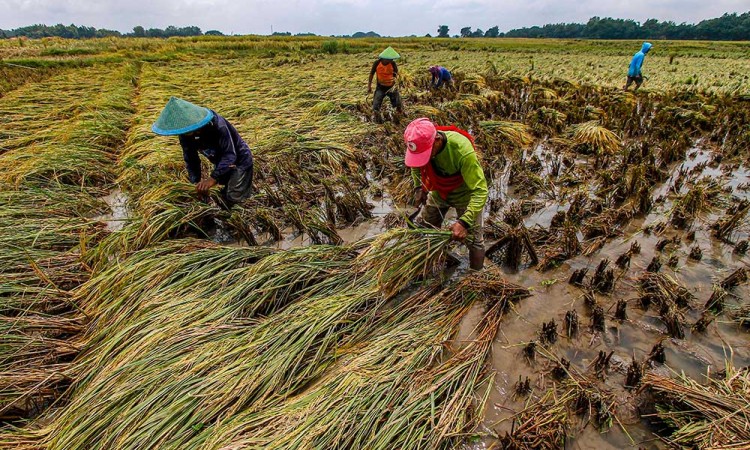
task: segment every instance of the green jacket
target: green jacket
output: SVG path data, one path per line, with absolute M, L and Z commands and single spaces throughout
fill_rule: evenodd
M 445 176 L 455 175 L 460 172 L 464 181 L 462 185 L 448 195 L 446 202 L 451 206 L 457 208 L 466 208 L 466 212 L 458 218 L 470 226 L 474 225 L 486 202 L 488 195 L 488 189 L 486 180 L 471 141 L 459 133 L 450 131 L 443 131 L 447 138 L 447 142 L 444 148 L 436 155 L 430 161 L 438 175 Z M 415 188 L 421 187 L 421 177 L 419 168 L 412 168 L 412 176 Z M 432 197 L 439 197 L 438 192 L 431 192 Z

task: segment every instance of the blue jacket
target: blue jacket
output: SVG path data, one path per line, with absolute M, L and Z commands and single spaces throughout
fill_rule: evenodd
M 253 158 L 250 149 L 233 126 L 221 116 L 214 112 L 214 118 L 207 124 L 198 130 L 194 136 L 180 135 L 179 140 L 183 150 L 183 154 L 190 182 L 195 183 L 201 181 L 201 166 L 199 153 L 204 155 L 215 166 L 210 176 L 221 184 L 226 184 L 230 173 L 236 168 L 246 170 L 253 167 Z
M 649 51 L 652 46 L 652 44 L 648 42 L 644 42 L 640 51 L 635 54 L 632 59 L 629 67 L 628 76 L 633 77 L 641 76 L 641 69 L 645 56 Z
M 452 79 L 452 75 L 447 69 L 443 67 L 439 67 L 439 75 L 432 74 L 432 84 L 436 87 L 440 87 L 444 82 L 448 82 Z

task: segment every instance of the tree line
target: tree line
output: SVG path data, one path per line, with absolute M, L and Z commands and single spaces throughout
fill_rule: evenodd
M 497 25 L 486 30 L 464 27 L 453 37 L 475 37 L 570 38 L 595 39 L 659 39 L 682 40 L 750 40 L 750 11 L 742 14 L 733 13 L 691 24 L 649 19 L 642 23 L 628 19 L 622 19 L 593 17 L 586 23 L 561 23 L 513 29 L 502 33 Z M 0 38 L 26 37 L 31 38 L 56 37 L 76 39 L 114 36 L 119 37 L 156 37 L 163 38 L 178 36 L 224 35 L 219 31 L 213 29 L 204 33 L 196 26 L 179 27 L 169 26 L 164 29 L 137 26 L 129 33 L 91 27 L 59 24 L 50 26 L 39 24 L 8 30 L 0 30 Z M 440 24 L 437 31 L 437 37 L 446 38 L 451 37 L 449 26 Z M 358 32 L 350 37 L 380 37 L 376 32 Z M 311 33 L 301 33 L 296 36 L 314 35 Z M 291 35 L 291 33 L 273 33 L 277 35 Z
M 742 14 L 725 14 L 721 17 L 704 20 L 696 24 L 676 23 L 672 21 L 660 21 L 656 19 L 649 19 L 642 23 L 628 19 L 623 19 L 592 17 L 587 23 L 561 23 L 513 29 L 504 33 L 496 26 L 492 27 L 485 31 L 468 27 L 461 28 L 460 34 L 453 37 L 498 37 L 531 38 L 572 38 L 595 39 L 658 39 L 681 40 L 750 40 L 750 11 Z M 450 37 L 448 25 L 439 25 L 437 32 L 439 37 L 445 38 Z
M 0 38 L 4 38 L 25 37 L 30 38 L 59 37 L 73 39 L 78 39 L 108 37 L 156 37 L 163 38 L 179 36 L 224 35 L 220 31 L 214 30 L 210 30 L 203 33 L 199 27 L 195 26 L 180 27 L 170 26 L 164 29 L 154 28 L 145 28 L 141 26 L 134 27 L 132 32 L 128 33 L 122 33 L 116 30 L 100 29 L 92 27 L 59 24 L 50 26 L 39 24 L 8 30 L 4 30 L 0 29 Z

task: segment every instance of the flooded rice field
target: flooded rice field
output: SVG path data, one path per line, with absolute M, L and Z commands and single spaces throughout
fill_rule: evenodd
M 374 123 L 360 86 L 342 82 L 367 65 L 359 55 L 271 54 L 255 59 L 221 57 L 222 72 L 201 60 L 132 61 L 66 71 L 19 88 L 1 99 L 3 147 L 0 152 L 0 214 L 6 252 L 0 258 L 3 346 L 0 355 L 0 447 L 24 450 L 139 448 L 220 449 L 233 448 L 438 448 L 579 449 L 750 446 L 746 415 L 750 382 L 748 255 L 750 196 L 750 110 L 745 96 L 692 90 L 624 92 L 616 88 L 502 72 L 481 54 L 453 53 L 472 63 L 473 70 L 456 71 L 456 89 L 433 91 L 406 60 L 401 87 L 407 116 L 388 111 L 386 123 Z M 403 162 L 405 124 L 419 116 L 466 129 L 474 136 L 490 195 L 484 210 L 486 265 L 481 273 L 469 271 L 466 250 L 444 231 L 407 228 L 414 211 L 412 179 Z M 254 196 L 241 205 L 224 209 L 218 191 L 202 196 L 186 180 L 178 142 L 154 136 L 149 129 L 169 95 L 182 95 L 220 110 L 248 140 L 255 156 Z M 299 78 L 297 67 L 313 62 L 327 68 Z M 427 61 L 433 54 L 424 49 L 409 61 Z M 45 102 L 49 91 L 59 92 L 64 101 Z M 196 93 L 194 79 L 206 80 Z

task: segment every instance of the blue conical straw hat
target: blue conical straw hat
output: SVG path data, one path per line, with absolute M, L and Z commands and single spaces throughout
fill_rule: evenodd
M 213 117 L 213 113 L 207 108 L 198 106 L 179 98 L 173 96 L 169 100 L 156 121 L 152 126 L 152 131 L 160 135 L 178 135 L 188 133 L 196 130 L 207 124 Z
M 379 58 L 382 59 L 394 60 L 400 58 L 400 56 L 393 48 L 389 46 L 389 47 L 384 50 L 384 51 L 380 53 Z

